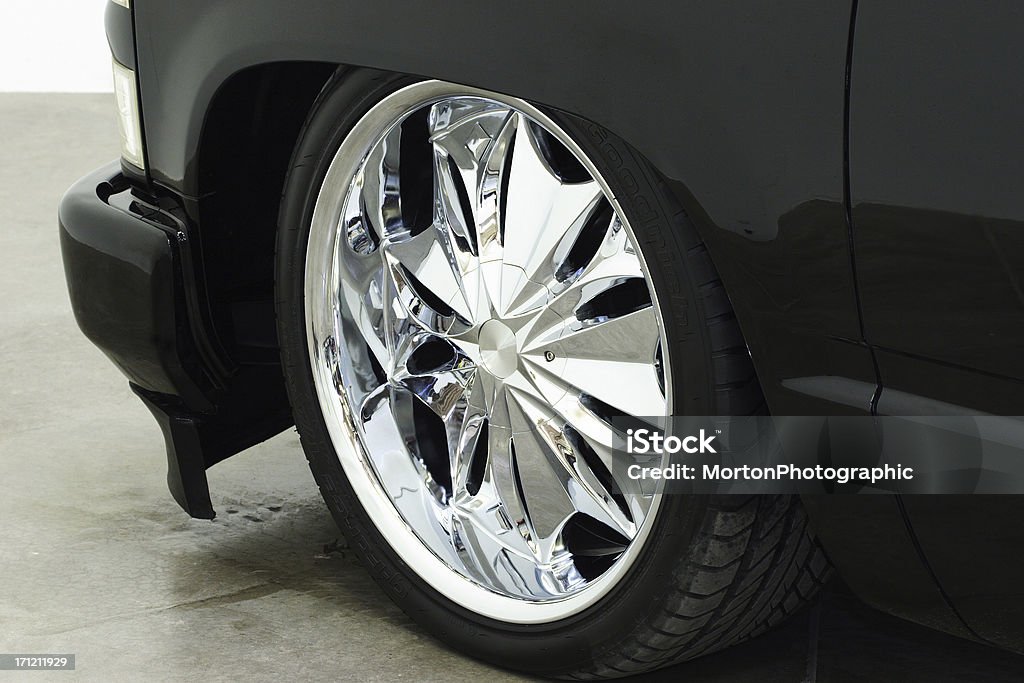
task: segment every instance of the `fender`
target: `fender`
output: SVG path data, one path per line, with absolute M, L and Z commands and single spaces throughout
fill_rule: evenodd
M 777 414 L 867 411 L 876 380 L 869 350 L 861 340 L 844 203 L 844 97 L 851 2 L 750 4 L 698 3 L 681 10 L 658 3 L 638 3 L 623 13 L 621 4 L 603 0 L 580 6 L 536 1 L 494 5 L 457 0 L 439 11 L 436 5 L 408 0 L 331 2 L 268 0 L 180 0 L 174 3 L 138 1 L 135 7 L 139 68 L 151 181 L 188 199 L 198 199 L 204 165 L 199 152 L 211 101 L 233 76 L 251 67 L 279 62 L 302 61 L 366 67 L 438 78 L 504 92 L 581 116 L 611 130 L 637 148 L 667 180 L 705 239 L 731 298 L 771 409 Z M 840 397 L 797 391 L 803 384 L 785 379 L 831 376 L 853 379 L 842 386 L 858 388 Z M 821 284 L 808 292 L 805 277 Z

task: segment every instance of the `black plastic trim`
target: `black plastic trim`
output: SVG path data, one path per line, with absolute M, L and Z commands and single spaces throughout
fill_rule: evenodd
M 60 239 L 71 304 L 79 327 L 134 383 L 150 391 L 176 395 L 192 410 L 206 412 L 214 410 L 208 395 L 209 382 L 195 353 L 184 305 L 179 230 L 130 212 L 131 192 L 116 163 L 95 171 L 75 184 L 62 199 L 59 210 Z
M 187 226 L 172 198 L 144 198 L 119 171 L 116 161 L 83 178 L 66 193 L 59 208 L 60 239 L 72 308 L 81 330 L 127 375 L 133 390 L 148 406 L 164 432 L 168 461 L 168 486 L 179 505 L 192 516 L 211 519 L 214 515 L 205 473 L 207 468 L 286 429 L 293 422 L 279 365 L 236 365 L 217 355 L 215 340 L 208 338 L 200 313 L 205 301 L 193 269 Z

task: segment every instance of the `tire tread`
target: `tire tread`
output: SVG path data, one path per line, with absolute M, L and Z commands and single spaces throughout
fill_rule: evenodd
M 807 515 L 796 496 L 713 496 L 687 561 L 680 562 L 673 579 L 675 587 L 663 609 L 657 610 L 616 647 L 602 652 L 589 666 L 565 677 L 571 680 L 589 680 L 627 676 L 683 662 L 749 639 L 780 623 L 811 601 L 831 576 L 831 568 L 823 550 L 810 532 Z M 696 285 L 708 338 L 717 409 L 726 415 L 761 415 L 768 412 L 752 362 L 726 291 L 703 243 L 698 243 L 685 250 L 688 270 Z M 653 170 L 647 176 L 654 179 L 662 197 L 669 190 Z M 679 223 L 687 221 L 684 213 L 673 214 Z

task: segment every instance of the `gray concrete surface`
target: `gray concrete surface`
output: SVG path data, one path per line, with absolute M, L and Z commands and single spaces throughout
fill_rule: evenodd
M 515 680 L 519 679 L 449 651 L 404 616 L 371 581 L 345 546 L 319 497 L 292 431 L 212 468 L 209 481 L 219 516 L 214 522 L 189 521 L 165 492 L 163 441 L 153 420 L 111 364 L 79 334 L 68 307 L 57 240 L 54 209 L 63 190 L 81 175 L 117 156 L 117 140 L 111 96 L 0 95 L 0 653 L 64 652 L 77 654 L 76 673 L 0 674 L 0 680 L 174 681 L 191 680 Z M 696 681 L 1024 680 L 1020 658 L 938 634 L 873 612 L 835 591 L 820 605 L 766 637 L 651 678 Z

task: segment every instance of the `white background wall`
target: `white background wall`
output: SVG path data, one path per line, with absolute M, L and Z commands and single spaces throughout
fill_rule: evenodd
M 63 92 L 107 92 L 112 90 L 110 55 L 104 32 L 103 15 L 108 0 L 0 0 L 0 91 Z

